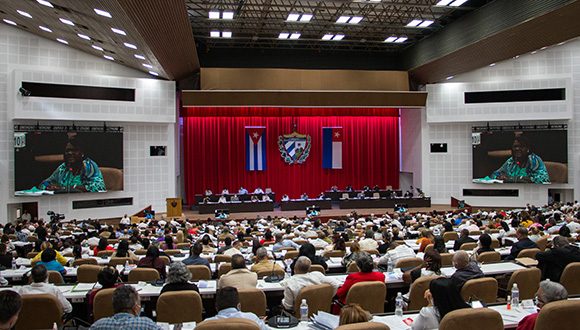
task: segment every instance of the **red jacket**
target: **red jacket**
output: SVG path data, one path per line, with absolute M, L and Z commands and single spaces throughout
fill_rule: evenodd
M 355 284 L 359 282 L 372 281 L 379 281 L 385 283 L 385 275 L 380 272 L 372 272 L 368 273 L 360 272 L 352 273 L 348 275 L 343 285 L 338 289 L 336 294 L 338 298 L 341 303 L 345 303 L 346 297 L 350 288 Z
M 538 313 L 534 313 L 525 317 L 520 321 L 516 330 L 533 330 L 535 326 L 536 320 L 538 316 Z

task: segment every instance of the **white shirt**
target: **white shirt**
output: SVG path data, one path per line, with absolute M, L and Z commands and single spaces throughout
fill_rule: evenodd
M 439 314 L 433 305 L 428 307 L 424 307 L 421 309 L 419 314 L 412 324 L 411 329 L 414 330 L 430 330 L 439 328 Z
M 317 238 L 310 241 L 310 243 L 316 248 L 326 248 L 329 244 L 329 243 L 320 238 Z
M 223 255 L 230 256 L 232 256 L 236 254 L 242 254 L 240 250 L 237 249 L 232 247 L 232 248 L 229 249 L 224 252 Z
M 33 283 L 26 286 L 21 287 L 19 291 L 20 295 L 33 294 L 49 294 L 54 295 L 61 304 L 63 309 L 64 313 L 68 313 L 72 312 L 72 307 L 71 303 L 67 300 L 59 289 L 55 286 L 51 284 L 47 283 Z
M 378 247 L 378 242 L 371 238 L 365 238 L 359 242 L 360 250 L 368 250 L 377 249 Z
M 131 222 L 129 217 L 128 216 L 124 216 L 120 221 L 120 224 L 125 225 L 130 225 Z
M 566 225 L 570 230 L 571 233 L 574 233 L 580 230 L 580 224 L 576 222 L 572 221 Z
M 330 277 L 326 277 L 325 275 L 318 271 L 314 271 L 306 274 L 297 274 L 281 282 L 281 284 L 284 288 L 284 297 L 282 303 L 285 309 L 289 310 L 293 310 L 295 298 L 297 297 L 301 289 L 307 286 L 312 285 L 316 285 L 320 284 L 325 283 L 331 284 L 334 290 L 333 296 L 337 289 L 340 285 L 340 283 Z
M 379 263 L 380 264 L 385 264 L 385 266 L 388 262 L 388 257 L 390 256 L 394 265 L 399 260 L 405 258 L 412 258 L 416 257 L 416 255 L 413 249 L 407 246 L 402 244 L 403 245 L 398 245 L 395 249 L 388 251 L 387 252 L 384 256 L 380 258 Z
M 264 193 L 262 189 L 261 188 L 257 188 L 254 190 L 254 194 L 262 194 Z
M 265 323 L 254 314 L 247 312 L 241 312 L 236 308 L 231 308 L 227 308 L 220 311 L 218 313 L 216 316 L 206 319 L 207 320 L 215 320 L 231 318 L 240 318 L 247 319 L 253 321 L 257 323 L 261 330 L 269 330 L 270 328 L 264 324 Z
M 218 201 L 218 203 L 227 203 L 227 200 L 225 196 L 221 196 Z

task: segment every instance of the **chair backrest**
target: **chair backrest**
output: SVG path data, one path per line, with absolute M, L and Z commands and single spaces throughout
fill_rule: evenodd
M 425 255 L 426 253 L 433 250 L 434 248 L 434 244 L 429 244 L 425 247 L 424 251 Z
M 536 268 L 528 268 L 515 271 L 510 278 L 507 286 L 507 290 L 511 290 L 514 283 L 516 283 L 519 291 L 519 297 L 520 301 L 528 299 L 533 299 L 535 295 L 538 290 L 541 277 L 541 273 L 540 269 Z
M 451 232 L 444 232 L 443 237 L 443 238 L 445 242 L 457 240 L 459 237 L 458 233 L 454 231 L 449 231 Z
M 62 306 L 55 296 L 50 294 L 27 294 L 22 296 L 22 307 L 17 322 L 15 326 L 16 330 L 43 329 L 52 329 L 54 323 L 60 326 L 62 325 L 62 317 L 63 313 Z
M 218 268 L 218 272 L 217 277 L 219 278 L 223 275 L 228 273 L 228 272 L 232 270 L 232 268 L 231 263 L 221 263 Z
M 272 274 L 272 270 L 271 269 L 269 270 L 261 270 L 257 272 L 258 278 L 261 279 L 265 277 L 269 276 Z M 274 269 L 274 274 L 282 277 L 282 279 L 285 275 L 285 273 L 283 269 Z
M 495 239 L 492 238 L 491 245 L 490 247 L 493 249 L 495 249 L 500 248 L 500 244 L 499 240 Z
M 355 273 L 361 271 L 356 263 L 357 262 L 351 262 L 348 266 L 347 272 L 350 273 Z
M 97 292 L 94 298 L 93 305 L 93 313 L 94 321 L 104 318 L 112 316 L 115 314 L 113 308 L 112 301 L 113 293 L 116 288 L 108 288 L 106 289 L 102 289 Z
M 463 330 L 467 329 L 472 330 L 503 330 L 504 328 L 503 321 L 500 313 L 490 308 L 478 308 L 474 309 L 470 308 L 465 308 L 450 312 L 441 320 L 439 330 Z
M 522 258 L 526 257 L 531 258 L 535 260 L 536 258 L 536 254 L 539 252 L 541 252 L 540 249 L 536 248 L 530 248 L 532 249 L 527 249 L 521 250 L 518 254 L 517 258 Z
M 253 288 L 247 288 L 245 289 L 238 289 L 239 299 L 241 307 L 241 311 L 246 312 L 251 312 L 255 314 L 260 317 L 266 316 L 266 309 L 267 303 L 265 293 L 261 289 Z
M 294 259 L 299 256 L 299 251 L 293 250 L 288 250 L 284 256 L 284 259 Z
M 346 304 L 357 303 L 365 310 L 372 314 L 379 313 L 384 313 L 384 305 L 386 297 L 386 287 L 385 283 L 376 281 L 368 281 L 364 282 L 359 282 L 354 284 L 349 290 L 346 297 Z
M 380 255 L 379 251 L 376 249 L 367 249 L 362 251 L 365 252 L 369 254 L 370 255 L 378 255 L 376 256 Z
M 556 301 L 546 304 L 540 311 L 537 318 L 534 330 L 550 330 L 554 329 L 563 330 L 577 330 L 580 323 L 580 300 L 564 300 L 562 301 Z
M 482 234 L 480 230 L 472 230 L 474 231 L 469 231 L 469 235 L 474 235 L 472 236 L 480 235 Z
M 117 239 L 109 239 L 111 238 L 107 239 L 107 243 L 110 245 L 114 245 L 119 243 L 119 240 Z
M 104 251 L 100 251 L 97 253 L 97 257 L 109 257 L 116 251 L 110 250 L 102 250 Z
M 177 255 L 175 254 L 180 254 L 183 252 L 179 249 L 167 249 L 169 250 L 164 250 L 163 252 L 170 256 Z
M 223 262 L 230 263 L 231 261 L 231 256 L 225 255 L 221 255 L 215 255 L 214 257 L 214 261 L 215 263 L 219 263 Z
M 334 330 L 390 330 L 390 328 L 386 325 L 382 323 L 376 322 L 358 322 L 360 323 L 356 323 L 344 325 L 338 327 Z
M 460 250 L 469 251 L 473 250 L 479 245 L 475 242 L 467 242 L 469 243 L 464 243 L 460 246 Z
M 486 303 L 492 303 L 496 302 L 497 298 L 498 284 L 497 280 L 494 278 L 485 277 L 487 278 L 482 278 L 469 280 L 464 284 L 461 290 L 461 295 L 466 302 L 471 298 L 474 300 L 478 300 L 482 301 Z
M 191 244 L 189 243 L 184 242 L 182 243 L 177 243 L 176 245 L 177 249 L 184 250 L 188 250 L 190 248 Z
M 62 276 L 60 272 L 56 271 L 48 271 L 48 279 L 49 283 L 56 284 L 63 284 L 64 282 L 63 276 Z
M 28 252 L 27 254 L 27 258 L 30 259 L 34 258 L 39 252 L 38 252 L 32 251 L 34 252 Z
M 477 257 L 477 261 L 483 263 L 493 263 L 500 262 L 501 260 L 501 256 L 499 252 L 494 251 L 490 251 L 488 252 L 484 252 L 478 255 Z
M 196 291 L 190 290 L 188 291 L 180 291 L 166 292 L 160 295 L 157 301 L 157 305 L 156 309 L 158 322 L 166 322 L 171 324 L 175 324 L 189 322 L 202 322 L 202 310 L 203 308 L 201 296 Z
M 315 313 L 319 311 L 330 312 L 330 309 L 334 292 L 333 287 L 328 284 L 322 284 L 318 285 L 310 285 L 301 289 L 294 302 L 294 311 L 295 317 L 300 318 L 300 307 L 302 299 L 306 299 L 309 308 L 308 315 L 309 317 Z
M 138 249 L 134 251 L 135 255 L 146 255 L 147 251 L 146 249 Z
M 165 266 L 168 266 L 171 262 L 170 258 L 167 256 L 160 256 L 159 259 L 164 262 Z
M 118 265 L 125 265 L 126 262 L 132 263 L 136 262 L 134 260 L 128 257 L 114 257 L 110 259 L 108 265 L 114 267 Z
M 345 251 L 341 250 L 332 250 L 324 253 L 324 256 L 327 257 L 344 257 L 345 253 Z
M 207 266 L 203 265 L 188 265 L 187 267 L 190 272 L 191 272 L 192 276 L 192 281 L 206 280 L 210 280 L 211 278 L 211 272 L 209 268 Z
M 421 276 L 413 282 L 410 288 L 409 295 L 409 301 L 408 310 L 419 310 L 423 307 L 426 307 L 428 304 L 427 300 L 424 297 L 425 291 L 429 289 L 430 282 L 435 279 L 440 277 L 438 276 Z
M 395 268 L 412 268 L 423 264 L 423 260 L 419 258 L 416 258 L 412 257 L 410 258 L 404 258 L 397 260 L 396 265 L 395 263 Z
M 227 319 L 211 320 L 207 320 L 200 323 L 196 326 L 195 330 L 260 330 L 260 329 L 256 322 L 247 319 L 237 318 L 225 318 Z
M 92 258 L 81 258 L 83 259 L 78 259 L 74 260 L 73 265 L 75 267 L 77 267 L 81 265 L 88 264 L 93 265 L 97 265 L 98 263 L 96 259 Z
M 129 272 L 128 279 L 129 282 L 136 282 L 143 281 L 147 282 L 156 280 L 160 279 L 160 275 L 158 271 L 156 269 L 150 268 L 134 268 Z
M 539 251 L 545 251 L 545 250 L 547 246 L 548 240 L 548 236 L 544 236 L 544 237 L 539 238 L 536 242 L 537 247 L 541 250 Z
M 323 273 L 321 274 L 326 274 L 326 271 L 323 266 L 315 264 L 312 264 L 310 267 L 309 272 L 312 272 L 317 271 Z
M 580 262 L 575 262 L 567 265 L 561 275 L 560 282 L 567 290 L 569 295 L 580 294 L 580 281 L 578 280 L 580 277 Z
M 97 281 L 97 277 L 98 273 L 102 270 L 103 267 L 98 265 L 88 264 L 82 264 L 84 265 L 80 265 L 77 269 L 77 281 L 80 283 L 96 283 Z
M 441 256 L 441 261 L 442 267 L 448 267 L 452 266 L 453 253 L 442 253 Z

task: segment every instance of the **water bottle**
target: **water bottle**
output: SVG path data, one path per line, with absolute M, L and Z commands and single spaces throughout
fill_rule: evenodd
M 387 265 L 387 272 L 389 273 L 393 273 L 394 271 L 394 263 L 391 257 L 392 256 L 388 256 Z
M 302 301 L 300 307 L 300 321 L 308 321 L 308 303 L 307 305 L 306 299 L 302 299 Z
M 17 268 L 16 258 L 15 260 L 13 257 L 12 262 L 12 270 L 16 270 Z
M 402 293 L 398 291 L 395 303 L 395 315 L 401 317 L 403 316 L 403 300 Z
M 514 283 L 511 292 L 511 303 L 512 307 L 518 307 L 519 305 L 519 290 L 516 283 Z
M 125 263 L 124 268 L 125 271 L 129 271 L 129 263 L 128 259 Z

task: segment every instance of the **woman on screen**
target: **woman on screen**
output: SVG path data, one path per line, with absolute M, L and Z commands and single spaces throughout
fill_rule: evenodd
M 548 173 L 544 163 L 540 157 L 532 152 L 530 152 L 530 145 L 528 140 L 522 135 L 517 135 L 512 145 L 512 156 L 497 170 L 492 173 L 490 178 L 512 183 L 536 183 L 540 184 L 545 183 L 550 183 L 550 181 Z
M 39 189 L 57 191 L 61 191 L 98 192 L 106 191 L 106 189 L 102 174 L 97 164 L 92 160 L 84 155 L 82 141 L 78 136 L 68 138 L 64 153 L 64 162 L 58 166 L 51 176 L 46 179 L 39 185 Z

